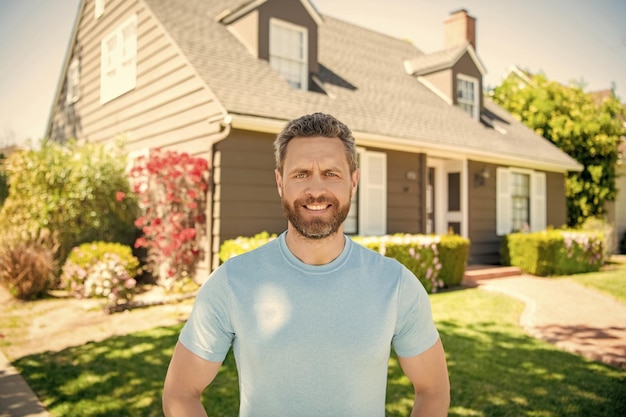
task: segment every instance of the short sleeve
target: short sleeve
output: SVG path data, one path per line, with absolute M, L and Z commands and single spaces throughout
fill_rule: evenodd
M 232 344 L 234 337 L 229 307 L 230 292 L 225 265 L 219 268 L 213 272 L 198 292 L 192 311 L 179 336 L 179 341 L 188 349 L 198 356 L 207 360 L 215 362 L 223 362 Z
M 415 276 L 407 269 L 403 266 L 401 282 L 399 288 L 397 321 L 392 342 L 394 349 L 399 356 L 406 357 L 410 357 L 418 355 L 433 346 L 438 339 L 439 335 L 433 320 L 430 301 L 427 293 L 423 286 Z

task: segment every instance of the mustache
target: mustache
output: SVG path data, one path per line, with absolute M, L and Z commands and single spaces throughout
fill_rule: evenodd
M 318 205 L 327 204 L 335 204 L 334 200 L 323 196 L 319 197 L 313 197 L 311 196 L 309 197 L 297 200 L 296 203 L 298 205 L 311 205 L 320 204 Z

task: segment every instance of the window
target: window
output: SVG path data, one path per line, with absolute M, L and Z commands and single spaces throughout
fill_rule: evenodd
M 470 115 L 474 119 L 478 120 L 478 110 L 479 106 L 478 101 L 479 97 L 478 92 L 478 84 L 477 79 L 460 74 L 457 77 L 457 105 Z
M 78 101 L 79 97 L 80 71 L 80 61 L 76 58 L 72 60 L 72 61 L 69 67 L 68 67 L 66 83 L 66 104 L 72 104 Z
M 304 90 L 308 90 L 308 65 L 307 61 L 308 53 L 308 33 L 306 28 L 294 25 L 287 22 L 272 18 L 270 21 L 270 57 L 269 61 L 271 66 L 280 73 L 283 78 L 294 88 Z
M 136 82 L 137 27 L 137 20 L 136 15 L 134 15 L 123 23 L 114 31 L 103 39 L 101 43 L 101 74 L 100 103 L 103 104 L 135 88 Z
M 344 225 L 344 232 L 348 234 L 357 234 L 365 236 L 370 235 L 384 235 L 386 232 L 386 205 L 387 201 L 386 197 L 387 191 L 386 170 L 386 154 L 382 152 L 375 152 L 359 149 L 360 180 L 356 195 L 353 197 L 350 211 Z
M 99 19 L 104 13 L 105 7 L 105 0 L 95 0 L 94 13 L 94 17 L 95 19 Z
M 496 209 L 497 223 L 497 235 L 504 235 L 512 232 L 525 231 L 538 231 L 546 229 L 546 178 L 545 173 L 503 168 L 498 168 L 496 181 L 497 195 Z
M 512 172 L 510 176 L 511 180 L 512 222 L 512 231 L 516 232 L 528 230 L 530 226 L 530 176 L 527 174 Z

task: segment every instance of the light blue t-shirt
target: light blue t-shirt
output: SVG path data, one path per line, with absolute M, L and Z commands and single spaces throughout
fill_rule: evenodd
M 180 334 L 180 342 L 199 357 L 216 362 L 223 361 L 232 345 L 238 370 L 240 389 L 240 417 L 307 417 L 384 416 L 388 363 L 391 344 L 399 356 L 410 357 L 422 353 L 435 343 L 439 336 L 433 322 L 428 294 L 414 275 L 398 262 L 358 245 L 348 238 L 340 256 L 327 265 L 314 266 L 303 263 L 289 251 L 283 233 L 278 238 L 259 248 L 231 259 L 218 268 L 202 286 L 189 319 Z

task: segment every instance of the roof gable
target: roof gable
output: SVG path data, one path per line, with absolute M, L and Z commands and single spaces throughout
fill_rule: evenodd
M 433 53 L 421 55 L 404 61 L 404 65 L 407 73 L 414 76 L 424 75 L 442 70 L 451 68 L 467 53 L 482 75 L 486 74 L 486 69 L 476 54 L 474 48 L 468 43 L 464 43 L 466 44 L 455 47 Z
M 244 16 L 252 11 L 257 9 L 264 4 L 273 1 L 271 0 L 250 0 L 232 8 L 225 9 L 215 17 L 215 20 L 224 24 L 229 24 Z M 312 3 L 307 0 L 299 0 L 300 2 L 310 15 L 313 20 L 319 25 L 323 23 L 322 17 Z

